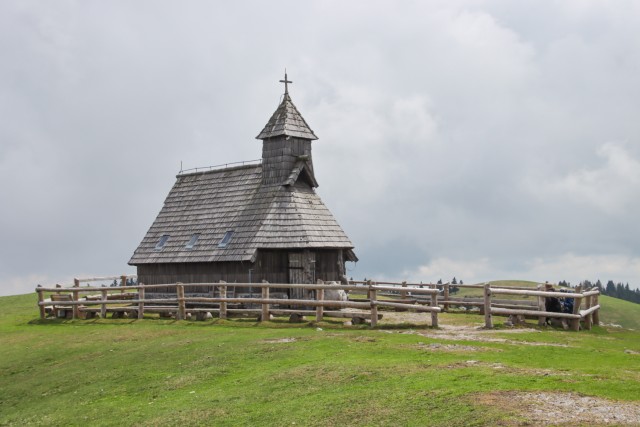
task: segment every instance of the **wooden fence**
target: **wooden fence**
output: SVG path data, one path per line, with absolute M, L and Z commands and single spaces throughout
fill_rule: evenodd
M 88 313 L 99 313 L 103 317 L 109 312 L 116 313 L 125 312 L 141 319 L 145 313 L 174 313 L 177 319 L 182 320 L 193 314 L 217 313 L 220 318 L 225 319 L 229 313 L 258 314 L 261 320 L 269 320 L 271 315 L 302 315 L 315 314 L 316 321 L 321 321 L 324 316 L 358 319 L 370 319 L 371 325 L 375 327 L 379 319 L 378 308 L 382 307 L 411 310 L 419 312 L 431 312 L 431 326 L 438 326 L 438 314 L 441 310 L 437 302 L 439 290 L 430 288 L 406 287 L 407 291 L 431 297 L 429 306 L 382 300 L 377 299 L 378 292 L 397 290 L 392 286 L 387 286 L 369 282 L 365 285 L 353 284 L 348 285 L 319 283 L 312 284 L 230 283 L 222 282 L 216 283 L 185 283 L 108 287 L 36 288 L 41 318 L 46 318 L 48 307 L 55 316 L 61 311 L 70 312 L 72 318 L 79 318 Z M 324 299 L 325 290 L 366 291 L 368 296 L 368 302 L 345 301 Z M 302 289 L 315 292 L 314 299 L 300 299 L 270 298 L 270 289 Z M 239 298 L 226 296 L 229 287 L 261 288 L 261 298 Z M 172 298 L 151 299 L 145 298 L 145 292 L 158 288 L 174 288 L 176 297 Z M 210 287 L 212 296 L 218 291 L 218 297 L 189 296 L 184 290 L 190 287 Z M 354 309 L 359 311 L 325 311 L 325 308 Z M 243 307 L 260 304 L 261 309 L 236 308 L 237 304 Z M 92 294 L 82 298 L 78 297 L 81 293 Z M 47 292 L 53 292 L 49 299 L 45 298 Z M 272 307 L 276 305 L 290 308 Z
M 85 278 L 75 278 L 71 288 L 65 288 L 58 284 L 55 288 L 44 288 L 39 286 L 35 289 L 38 293 L 38 303 L 41 319 L 46 315 L 46 308 L 47 304 L 43 304 L 44 300 L 44 295 L 42 290 L 47 289 L 55 291 L 55 294 L 51 295 L 50 302 L 62 302 L 65 304 L 48 304 L 52 309 L 55 315 L 57 306 L 72 306 L 72 317 L 76 318 L 80 317 L 80 311 L 81 306 L 77 304 L 71 304 L 71 302 L 79 300 L 79 294 L 90 287 L 80 288 L 82 282 L 90 283 L 91 282 L 102 281 L 121 280 L 121 286 L 117 287 L 122 294 L 127 289 L 132 287 L 126 287 L 127 279 L 132 278 L 137 278 L 137 275 L 122 275 L 118 276 L 112 276 Z M 99 289 L 102 291 L 107 288 L 100 287 Z M 60 311 L 67 311 L 61 308 Z M 112 285 L 110 288 L 115 289 Z
M 598 300 L 600 293 L 597 289 L 587 290 L 583 292 L 580 285 L 571 292 L 543 291 L 545 285 L 539 284 L 535 290 L 530 287 L 491 287 L 490 283 L 469 285 L 444 283 L 445 284 L 435 284 L 418 285 L 438 289 L 443 293 L 443 298 L 437 300 L 445 313 L 453 306 L 478 307 L 480 314 L 485 315 L 485 328 L 493 328 L 492 315 L 534 317 L 538 319 L 538 325 L 545 325 L 547 318 L 562 319 L 567 319 L 570 329 L 579 330 L 582 321 L 584 329 L 590 330 L 593 324 L 599 325 L 599 311 L 600 307 Z M 572 298 L 574 301 L 572 313 L 546 312 L 546 298 L 561 298 Z M 454 286 L 458 288 L 477 289 L 483 293 L 482 297 L 455 297 L 451 295 L 451 290 Z M 406 282 L 394 283 L 398 286 L 395 292 L 406 303 L 420 303 L 420 299 L 414 298 L 404 290 Z M 493 295 L 516 295 L 524 298 L 535 297 L 535 299 L 503 299 L 495 298 Z
M 489 283 L 472 285 L 430 284 L 418 284 L 368 281 L 364 282 L 353 281 L 348 284 L 326 283 L 319 281 L 315 284 L 227 283 L 184 283 L 106 287 L 80 287 L 81 282 L 120 280 L 124 284 L 129 276 L 115 276 L 84 279 L 74 279 L 74 287 L 36 288 L 41 319 L 47 318 L 47 310 L 57 317 L 62 312 L 71 314 L 71 318 L 90 317 L 98 313 L 103 317 L 108 313 L 126 313 L 131 316 L 141 318 L 147 313 L 173 314 L 178 319 L 186 319 L 195 314 L 200 320 L 215 313 L 224 320 L 230 314 L 258 315 L 259 320 L 267 320 L 274 316 L 296 316 L 315 315 L 316 321 L 322 320 L 324 316 L 349 318 L 359 322 L 368 319 L 374 327 L 380 317 L 377 308 L 383 308 L 431 313 L 431 326 L 438 326 L 438 312 L 449 311 L 452 306 L 478 307 L 484 316 L 486 328 L 493 328 L 492 315 L 533 317 L 538 319 L 539 324 L 544 324 L 547 318 L 567 319 L 572 330 L 579 330 L 581 320 L 585 329 L 591 329 L 592 323 L 599 324 L 599 290 L 589 290 L 582 292 L 580 286 L 571 292 L 544 291 L 542 283 L 535 289 L 520 287 L 491 287 Z M 574 299 L 572 313 L 546 312 L 545 299 L 549 297 Z M 314 296 L 308 299 L 271 298 L 270 289 L 302 289 L 313 292 Z M 479 298 L 453 297 L 450 291 L 452 286 L 478 289 L 484 295 Z M 229 297 L 228 288 L 261 288 L 261 297 Z M 145 298 L 145 294 L 158 288 L 175 289 L 175 298 Z M 325 299 L 326 290 L 341 290 L 351 293 L 348 301 Z M 190 296 L 186 291 L 191 287 L 210 287 L 210 296 Z M 497 299 L 492 295 L 514 295 L 533 299 Z M 366 296 L 358 299 L 357 294 Z M 79 294 L 89 294 L 81 298 Z
M 484 305 L 485 327 L 489 328 L 493 328 L 492 317 L 493 314 L 499 315 L 536 316 L 540 325 L 544 324 L 547 318 L 555 318 L 568 319 L 572 330 L 578 331 L 580 328 L 580 322 L 583 321 L 585 329 L 590 330 L 593 323 L 599 325 L 599 311 L 600 307 L 598 300 L 600 293 L 598 289 L 582 292 L 580 285 L 572 292 L 542 291 L 543 285 L 538 285 L 538 290 L 529 290 L 502 288 L 492 288 L 488 283 L 484 285 Z M 492 304 L 492 294 L 531 296 L 537 297 L 538 306 L 537 310 L 533 309 L 518 309 L 495 307 Z M 563 298 L 573 298 L 573 309 L 572 313 L 567 313 L 547 312 L 545 306 L 545 299 L 548 297 Z M 586 306 L 584 310 L 581 309 L 582 305 Z

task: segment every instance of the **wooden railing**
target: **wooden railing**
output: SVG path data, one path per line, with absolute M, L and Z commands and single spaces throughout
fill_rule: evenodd
M 72 310 L 72 318 L 79 318 L 81 313 L 92 313 L 98 311 L 90 306 L 100 306 L 99 312 L 103 318 L 108 311 L 115 312 L 127 311 L 142 319 L 145 312 L 172 312 L 180 320 L 186 319 L 188 314 L 214 312 L 224 319 L 229 312 L 258 313 L 261 320 L 268 320 L 272 314 L 308 314 L 309 308 L 314 310 L 317 322 L 322 320 L 325 314 L 334 317 L 369 318 L 373 327 L 377 324 L 379 307 L 406 309 L 421 312 L 431 312 L 431 326 L 438 326 L 437 315 L 441 310 L 438 304 L 438 289 L 406 286 L 406 291 L 430 297 L 430 306 L 380 300 L 376 299 L 378 292 L 395 291 L 397 287 L 380 285 L 370 281 L 365 285 L 352 284 L 344 285 L 335 283 L 299 284 L 245 283 L 226 283 L 222 281 L 218 283 L 182 283 L 151 285 L 140 284 L 132 286 L 107 287 L 37 288 L 41 319 L 46 317 L 46 308 L 50 307 L 54 312 L 62 308 Z M 368 302 L 343 301 L 324 299 L 325 290 L 365 290 L 368 295 Z M 270 298 L 270 289 L 303 289 L 315 292 L 315 299 Z M 259 298 L 250 297 L 246 298 L 227 297 L 228 287 L 260 288 L 262 292 Z M 175 298 L 150 299 L 145 297 L 146 292 L 158 288 L 175 289 Z M 215 295 L 214 288 L 218 290 L 219 297 L 189 296 L 184 290 L 192 287 L 211 287 L 211 295 Z M 44 297 L 46 292 L 54 292 L 54 295 L 70 294 L 71 298 L 62 301 Z M 262 306 L 259 310 L 243 308 L 229 308 L 229 304 L 240 304 L 244 306 L 255 304 Z M 352 312 L 325 312 L 325 308 L 348 308 L 361 310 Z M 303 307 L 307 309 L 287 308 L 274 308 L 273 305 Z M 100 296 L 79 297 L 80 293 L 93 294 L 100 292 Z M 109 291 L 121 291 L 118 293 L 109 295 Z M 218 307 L 207 307 L 214 304 Z
M 78 318 L 80 314 L 79 309 L 80 307 L 76 304 L 66 304 L 72 301 L 79 301 L 79 294 L 90 288 L 87 287 L 80 289 L 81 283 L 85 282 L 87 283 L 100 281 L 101 282 L 115 280 L 121 280 L 121 286 L 117 288 L 120 289 L 123 294 L 125 289 L 129 289 L 132 287 L 126 285 L 128 279 L 133 278 L 137 278 L 137 275 L 121 275 L 119 276 L 109 276 L 85 278 L 74 278 L 73 282 L 72 289 L 65 288 L 58 284 L 55 288 L 47 288 L 52 289 L 56 292 L 56 295 L 60 295 L 64 292 L 71 292 L 71 300 L 68 299 L 64 300 L 61 298 L 58 300 L 63 300 L 65 304 L 49 304 L 54 306 L 54 313 L 56 305 L 72 305 L 73 318 Z M 45 305 L 42 304 L 44 300 L 44 295 L 40 290 L 45 288 L 39 286 L 35 289 L 38 293 L 40 315 L 42 319 L 46 315 Z M 105 289 L 101 287 L 97 289 Z M 115 287 L 111 287 L 112 290 Z M 54 296 L 52 299 L 56 299 Z
M 446 313 L 451 306 L 479 307 L 479 314 L 485 315 L 485 328 L 493 328 L 492 315 L 538 317 L 538 325 L 545 325 L 547 318 L 568 319 L 570 329 L 579 330 L 581 320 L 585 329 L 590 330 L 593 324 L 599 325 L 599 311 L 600 307 L 598 300 L 600 293 L 597 289 L 582 291 L 580 286 L 570 292 L 548 291 L 543 291 L 544 285 L 539 283 L 536 290 L 529 287 L 491 287 L 490 283 L 482 284 L 454 284 L 446 283 L 438 284 L 419 285 L 440 289 L 444 295 L 439 301 Z M 574 298 L 573 313 L 547 312 L 545 301 L 547 297 L 564 298 Z M 452 297 L 450 291 L 453 286 L 460 288 L 466 288 L 482 290 L 483 296 L 479 297 Z M 526 298 L 535 296 L 535 300 L 497 299 L 492 295 L 517 295 Z M 397 291 L 402 295 L 402 289 L 398 287 Z M 584 304 L 585 310 L 580 309 Z M 405 286 L 404 282 L 400 284 L 395 284 Z
M 547 318 L 552 318 L 569 319 L 571 329 L 577 331 L 580 329 L 580 322 L 583 321 L 585 329 L 590 330 L 593 323 L 599 325 L 599 311 L 600 307 L 598 300 L 600 293 L 598 289 L 582 292 L 580 285 L 572 292 L 543 291 L 543 285 L 538 285 L 538 290 L 525 289 L 497 288 L 492 288 L 488 282 L 484 286 L 484 304 L 485 328 L 493 328 L 492 317 L 493 314 L 500 315 L 506 315 L 537 316 L 540 325 L 544 324 Z M 533 296 L 537 297 L 538 306 L 537 310 L 529 309 L 519 309 L 495 307 L 492 304 L 492 294 L 512 295 Z M 545 306 L 545 299 L 549 297 L 562 298 L 573 298 L 573 309 L 572 313 L 547 312 Z M 585 310 L 580 310 L 584 302 Z
M 103 318 L 108 312 L 115 313 L 125 312 L 142 319 L 145 313 L 173 313 L 177 319 L 186 319 L 194 313 L 200 318 L 214 312 L 224 320 L 231 313 L 257 314 L 260 320 L 267 320 L 273 315 L 314 315 L 318 322 L 325 316 L 348 318 L 361 320 L 370 319 L 372 326 L 376 326 L 379 317 L 378 308 L 384 308 L 431 313 L 431 326 L 438 326 L 438 313 L 449 310 L 452 305 L 478 307 L 480 313 L 484 315 L 486 328 L 493 328 L 492 315 L 536 317 L 541 325 L 549 318 L 568 319 L 571 329 L 579 330 L 581 320 L 585 329 L 591 329 L 592 323 L 599 324 L 599 290 L 589 290 L 582 292 L 580 286 L 571 292 L 544 291 L 542 283 L 535 289 L 520 287 L 491 287 L 489 283 L 472 285 L 430 284 L 398 282 L 353 281 L 343 285 L 334 282 L 311 284 L 235 283 L 183 283 L 105 287 L 80 287 L 81 282 L 113 280 L 121 279 L 124 284 L 129 276 L 114 276 L 85 279 L 74 279 L 74 287 L 36 288 L 41 318 L 46 318 L 48 308 L 55 313 L 60 310 L 71 310 L 73 319 L 99 312 Z M 546 312 L 545 301 L 547 297 L 574 298 L 573 313 Z M 315 292 L 315 297 L 308 299 L 272 298 L 269 293 L 273 289 L 303 289 Z M 483 296 L 479 298 L 451 297 L 450 287 L 482 289 Z M 229 288 L 256 288 L 261 290 L 260 297 L 235 297 Z M 351 293 L 348 301 L 326 299 L 325 290 L 341 290 Z M 192 287 L 211 289 L 207 296 L 192 296 L 187 290 Z M 153 289 L 169 289 L 176 297 L 153 297 Z M 535 297 L 535 300 L 496 299 L 493 295 L 516 295 L 524 298 Z M 355 298 L 357 293 L 363 294 L 367 297 Z M 348 312 L 340 311 L 345 308 L 354 309 Z M 257 304 L 260 308 L 246 308 Z M 92 294 L 81 298 L 79 294 Z M 51 293 L 50 298 L 46 299 L 46 293 Z

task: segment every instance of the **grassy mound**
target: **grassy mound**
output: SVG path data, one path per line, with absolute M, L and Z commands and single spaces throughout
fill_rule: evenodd
M 599 298 L 601 309 L 600 317 L 602 322 L 608 325 L 618 325 L 624 328 L 640 331 L 640 304 L 636 304 L 631 302 L 611 297 L 601 295 Z
M 271 323 L 263 324 L 241 320 L 196 322 L 149 319 L 103 319 L 83 321 L 59 320 L 39 321 L 35 294 L 0 298 L 0 425 L 75 425 L 79 424 L 118 425 L 212 424 L 221 425 L 342 425 L 399 424 L 460 426 L 521 423 L 522 415 L 478 397 L 487 392 L 513 391 L 570 392 L 624 401 L 640 401 L 640 333 L 617 328 L 596 328 L 578 333 L 550 329 L 517 333 L 507 330 L 491 332 L 490 340 L 452 339 L 428 329 L 377 330 L 344 328 L 340 323 L 304 324 Z M 616 323 L 639 314 L 625 305 L 614 305 L 603 297 L 602 304 L 613 312 L 625 311 Z M 441 325 L 453 324 L 466 315 L 441 315 Z

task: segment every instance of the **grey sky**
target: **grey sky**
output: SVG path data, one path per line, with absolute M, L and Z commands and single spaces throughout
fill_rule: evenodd
M 200 1 L 7 1 L 0 4 L 0 295 L 30 292 L 37 283 L 67 282 L 74 276 L 134 273 L 126 263 L 160 209 L 182 163 L 187 168 L 260 158 L 261 142 L 254 139 L 278 104 L 284 67 L 289 71 L 291 97 L 319 138 L 313 149 L 320 195 L 355 244 L 360 263 L 349 266 L 351 276 L 432 281 L 457 277 L 469 282 L 493 279 L 563 280 L 611 280 L 640 285 L 640 47 L 638 2 L 442 1 L 326 1 L 222 2 Z

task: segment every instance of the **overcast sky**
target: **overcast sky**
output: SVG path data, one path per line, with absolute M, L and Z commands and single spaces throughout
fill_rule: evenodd
M 127 262 L 157 214 L 180 169 L 260 158 L 262 142 L 254 139 L 279 104 L 284 67 L 289 71 L 291 98 L 320 139 L 312 144 L 320 195 L 353 242 L 361 262 L 348 265 L 350 277 L 432 281 L 456 277 L 468 283 L 502 279 L 549 281 L 613 280 L 640 286 L 640 3 L 633 1 L 347 1 L 49 1 L 3 0 L 0 7 L 0 295 L 31 292 L 37 284 L 68 283 L 75 276 L 136 273 Z

